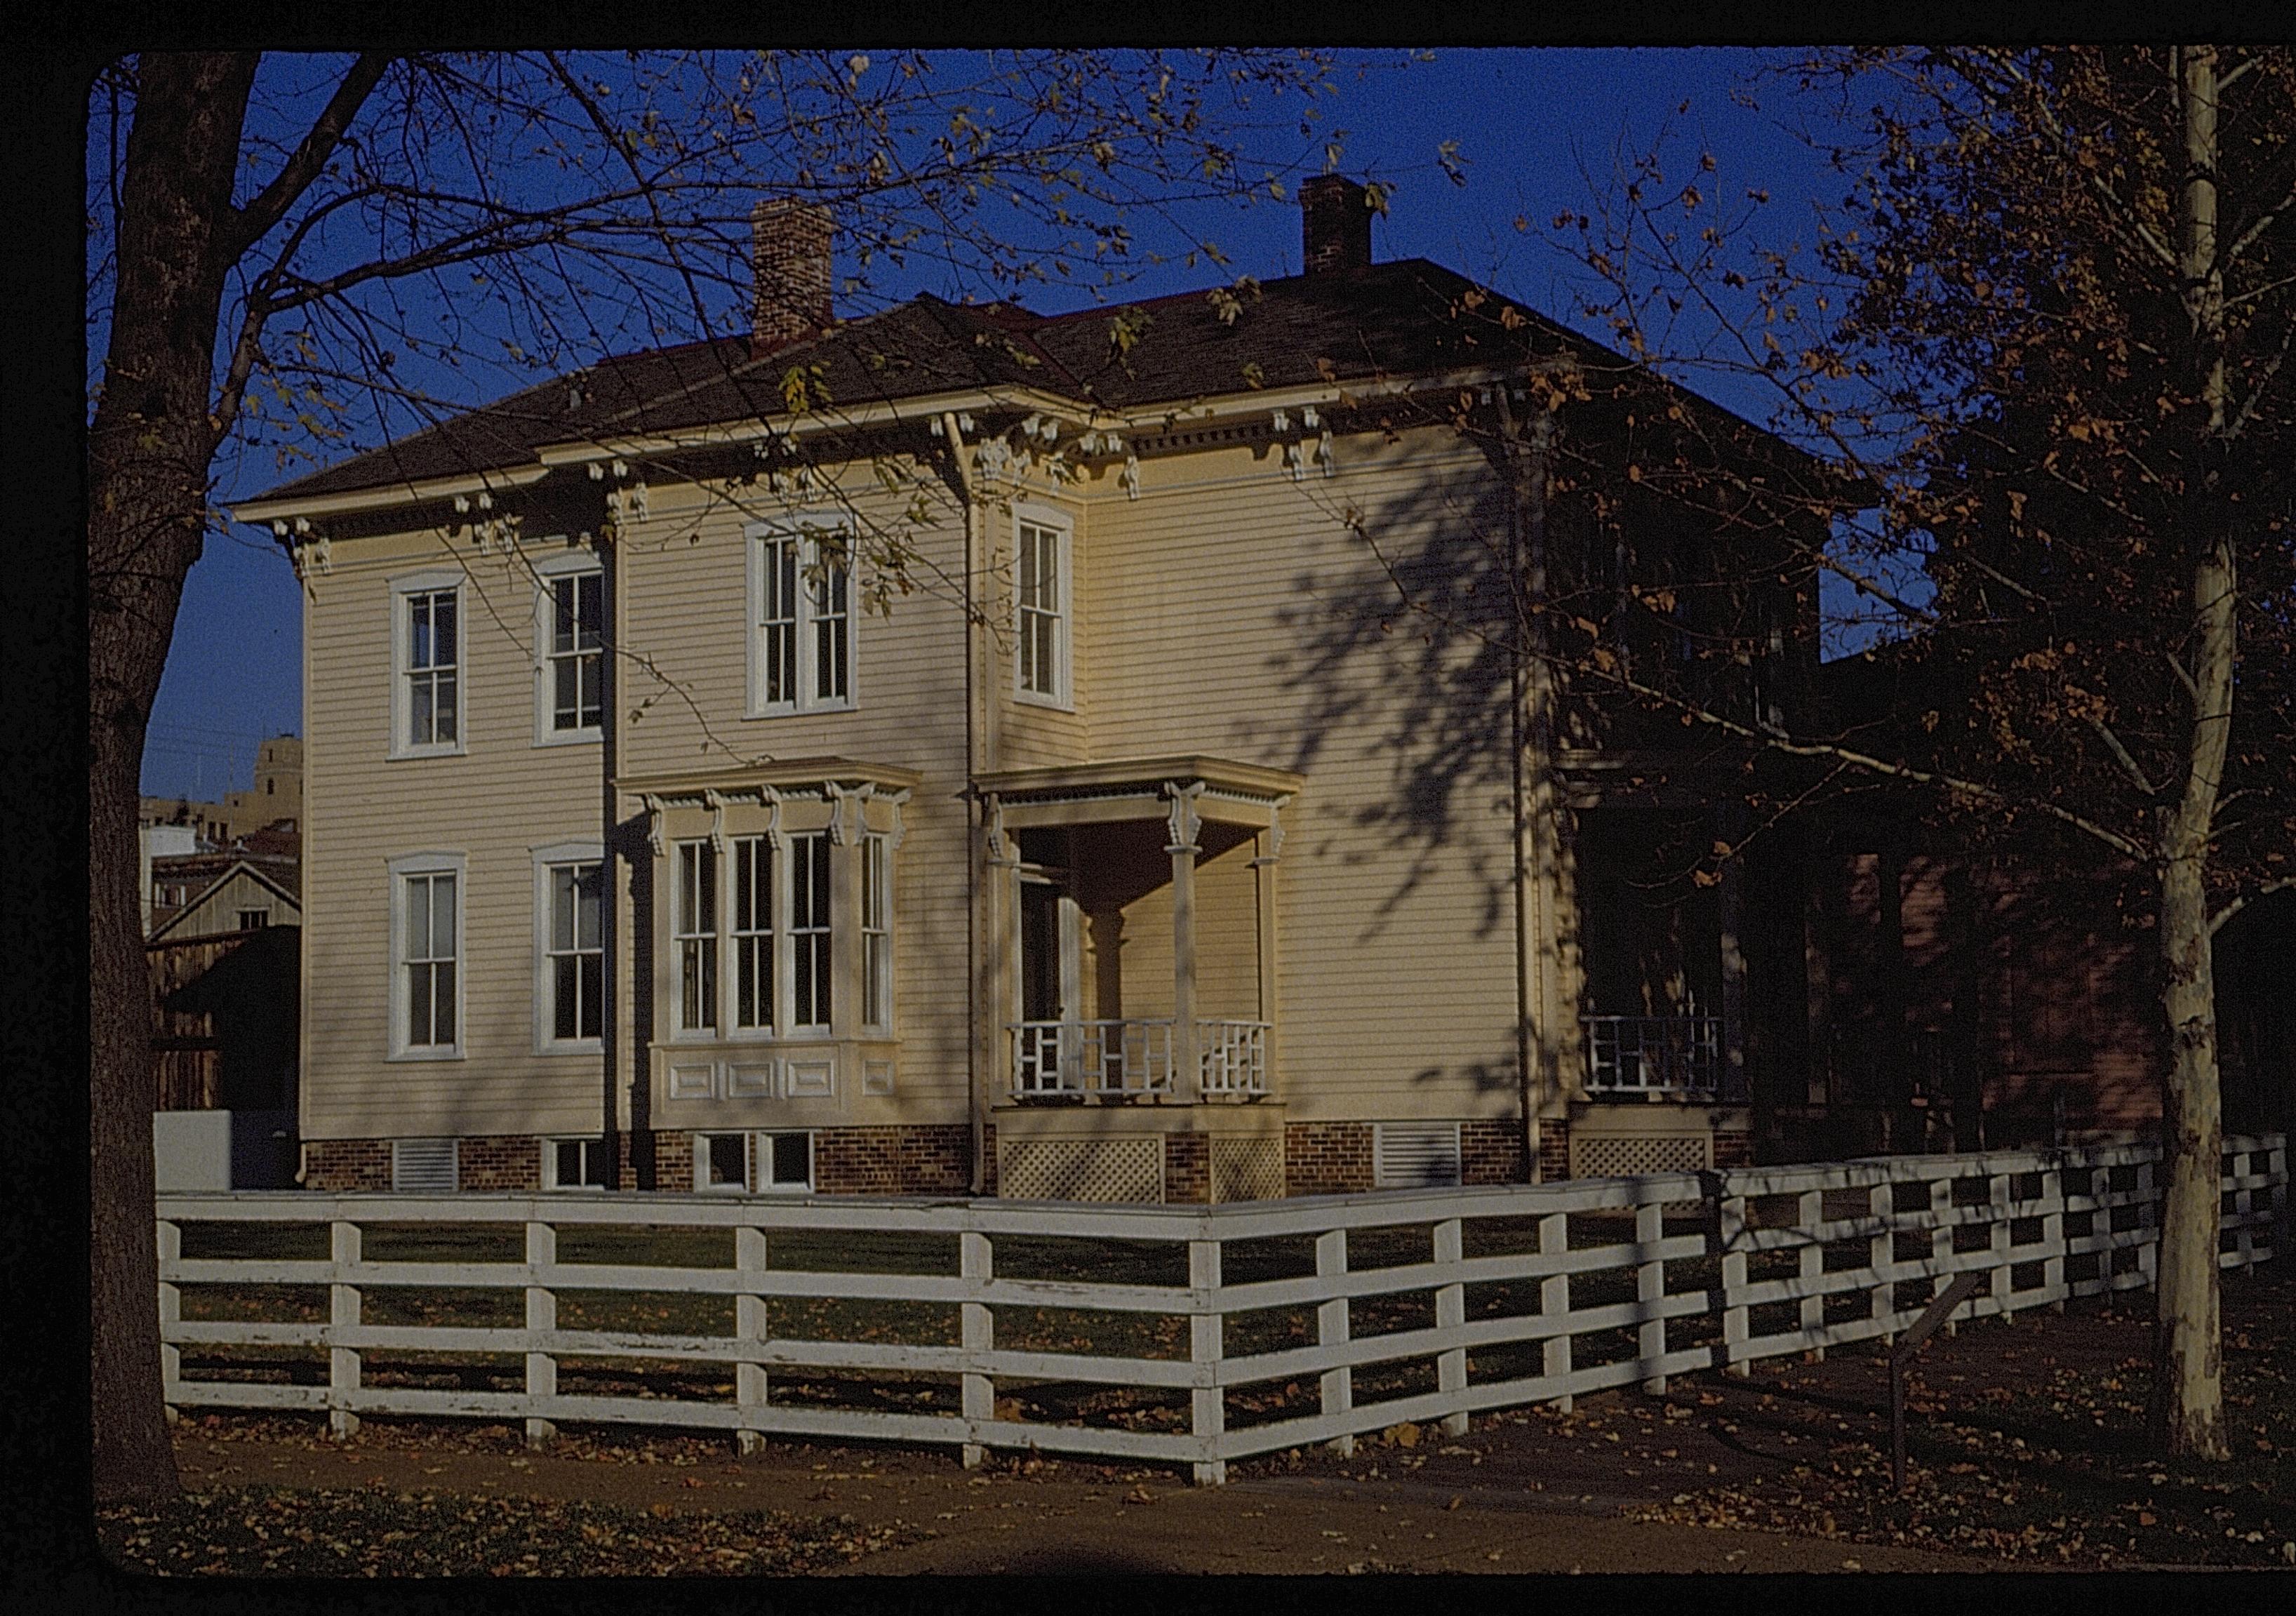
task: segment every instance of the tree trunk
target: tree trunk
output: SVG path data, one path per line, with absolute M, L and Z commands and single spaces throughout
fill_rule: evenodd
M 2186 771 L 2180 800 L 2162 814 L 2160 844 L 2165 1010 L 2170 1050 L 2163 1102 L 2163 1167 L 2168 1177 L 2157 1258 L 2155 1372 L 2152 1399 L 2154 1436 L 2171 1454 L 2220 1460 L 2229 1457 L 2222 1410 L 2218 1245 L 2222 1136 L 2212 955 L 2206 876 L 2214 813 L 2226 756 L 2234 696 L 2236 568 L 2214 474 L 2226 429 L 2224 300 L 2217 238 L 2218 88 L 2214 47 L 2188 45 L 2178 52 L 2186 145 L 2180 248 L 2183 295 L 2192 326 L 2188 363 L 2205 423 L 2194 438 L 2199 452 L 2186 479 L 2187 529 L 2194 559 L 2192 610 L 2193 713 Z
M 151 54 L 142 60 L 119 218 L 119 269 L 102 392 L 89 433 L 88 496 L 91 983 L 91 1322 L 94 1492 L 99 1501 L 165 1499 L 180 1492 L 163 1415 L 157 1305 L 149 988 L 136 882 L 140 766 L 148 720 L 166 659 L 184 578 L 201 549 L 209 465 L 216 440 L 209 400 L 226 246 L 241 127 L 255 64 L 250 56 Z

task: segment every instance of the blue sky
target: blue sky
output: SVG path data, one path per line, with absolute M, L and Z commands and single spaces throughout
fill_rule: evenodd
M 1720 194 L 1762 185 L 1773 194 L 1775 228 L 1789 230 L 1813 201 L 1839 201 L 1842 182 L 1771 112 L 1737 105 L 1732 94 L 1777 53 L 1731 49 L 1449 49 L 1400 67 L 1341 68 L 1337 98 L 1324 102 L 1326 127 L 1346 131 L 1341 169 L 1392 184 L 1391 210 L 1374 231 L 1379 258 L 1427 257 L 1481 280 L 1535 308 L 1572 323 L 1570 262 L 1554 244 L 1548 224 L 1559 210 L 1584 206 L 1620 147 L 1636 152 L 1669 125 L 1687 152 L 1713 152 Z M 265 533 L 243 527 L 213 537 L 188 579 L 143 767 L 146 793 L 212 798 L 250 783 L 255 744 L 265 735 L 300 732 L 300 595 L 288 562 Z M 1231 258 L 1226 271 L 1174 264 L 1152 271 L 1126 291 L 1130 297 L 1185 290 L 1242 273 L 1269 278 L 1298 271 L 1299 219 L 1292 203 L 1267 202 L 1202 218 L 1200 226 Z M 240 451 L 219 461 L 215 495 L 219 503 L 245 498 L 282 480 L 268 452 Z M 1051 310 L 1088 300 L 1082 289 L 1036 293 L 1031 303 Z M 965 289 L 919 279 L 881 283 L 895 296 L 927 289 L 955 296 Z M 1437 165 L 1438 150 L 1455 141 L 1464 185 L 1455 184 Z M 1758 413 L 1759 403 L 1716 387 L 1719 400 Z

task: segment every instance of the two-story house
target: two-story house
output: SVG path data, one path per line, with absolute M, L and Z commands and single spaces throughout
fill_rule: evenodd
M 1631 456 L 1693 424 L 1799 475 L 1788 450 L 1432 262 L 1374 262 L 1365 188 L 1332 176 L 1302 187 L 1303 275 L 1061 316 L 920 298 L 865 319 L 832 319 L 829 219 L 805 206 L 759 205 L 753 333 L 604 361 L 242 504 L 291 547 L 305 585 L 303 1180 L 315 1187 L 646 1187 L 734 1193 L 857 1191 L 1195 1202 L 1681 1166 L 1744 1158 L 1750 1065 L 1802 1012 L 1800 937 L 1764 953 L 1759 860 L 1709 886 L 1667 881 L 1672 846 L 1711 841 L 1717 810 L 1699 769 L 1736 770 L 1740 756 L 1690 758 L 1673 726 L 1618 725 L 1540 649 L 1563 594 L 1657 599 L 1662 644 L 1618 644 L 1647 669 L 1684 664 L 1707 638 L 1747 713 L 1790 700 L 1814 640 L 1815 588 L 1760 522 L 1695 521 L 1652 496 Z

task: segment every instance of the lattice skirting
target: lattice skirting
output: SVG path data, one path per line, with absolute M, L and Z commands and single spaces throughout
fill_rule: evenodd
M 1278 1135 L 1243 1138 L 1213 1137 L 1210 1149 L 1210 1200 L 1216 1203 L 1282 1199 L 1285 1192 L 1283 1142 Z
M 1161 1203 L 1164 1199 L 1163 1147 L 1160 1135 L 1093 1138 L 998 1139 L 998 1194 L 1007 1199 Z
M 1571 1177 L 1628 1177 L 1650 1174 L 1710 1170 L 1713 1167 L 1711 1135 L 1705 1133 L 1670 1135 L 1589 1135 L 1574 1130 L 1569 1140 Z

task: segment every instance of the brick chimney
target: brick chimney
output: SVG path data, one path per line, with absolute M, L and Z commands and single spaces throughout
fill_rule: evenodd
M 1299 189 L 1303 235 L 1303 274 L 1315 276 L 1370 267 L 1373 261 L 1371 243 L 1372 215 L 1365 186 L 1338 175 L 1321 175 L 1304 181 Z
M 770 198 L 758 202 L 752 209 L 753 318 L 750 348 L 753 355 L 762 355 L 817 332 L 832 321 L 832 218 L 829 209 L 819 203 Z

